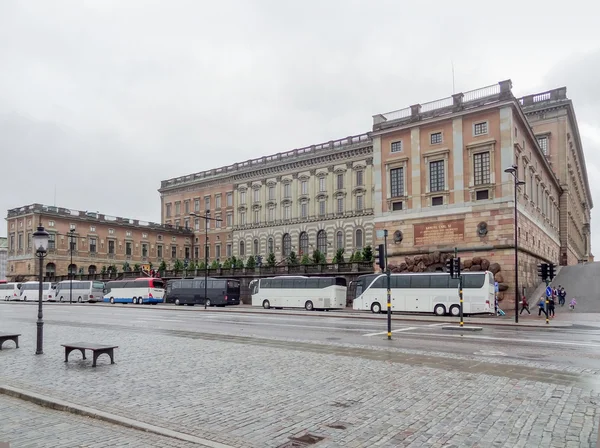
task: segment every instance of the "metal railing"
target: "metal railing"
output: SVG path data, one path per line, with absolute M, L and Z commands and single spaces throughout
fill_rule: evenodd
M 486 97 L 495 96 L 500 94 L 500 84 L 494 84 L 489 86 L 481 88 L 466 92 L 463 95 L 463 103 L 479 100 Z

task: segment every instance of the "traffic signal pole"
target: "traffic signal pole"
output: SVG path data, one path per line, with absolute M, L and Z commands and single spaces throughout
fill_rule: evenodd
M 387 239 L 388 231 L 384 229 L 384 250 L 386 274 L 387 300 L 387 336 L 388 340 L 392 340 L 391 319 L 391 272 L 388 264 L 387 255 Z
M 547 293 L 546 296 L 545 304 L 546 314 L 546 324 L 549 324 L 549 297 Z M 550 281 L 547 277 L 545 280 L 546 286 L 547 289 L 549 287 Z

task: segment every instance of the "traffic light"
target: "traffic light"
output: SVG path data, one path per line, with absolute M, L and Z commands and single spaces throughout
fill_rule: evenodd
M 376 247 L 376 258 L 377 262 L 375 263 L 380 266 L 381 271 L 385 271 L 386 267 L 385 258 L 385 248 L 384 244 L 381 244 Z
M 453 263 L 453 270 L 454 278 L 459 278 L 461 273 L 460 265 L 461 261 L 460 257 L 457 257 L 452 259 Z
M 548 277 L 548 273 L 549 267 L 547 263 L 542 263 L 538 265 L 538 274 L 541 279 L 545 281 Z M 552 268 L 552 272 L 554 273 L 554 268 Z
M 446 269 L 449 274 L 451 278 L 454 278 L 454 269 L 455 265 L 454 262 L 454 258 L 451 258 L 446 261 Z
M 554 279 L 555 275 L 555 266 L 553 263 L 549 263 L 547 267 L 548 271 L 548 277 L 551 282 Z

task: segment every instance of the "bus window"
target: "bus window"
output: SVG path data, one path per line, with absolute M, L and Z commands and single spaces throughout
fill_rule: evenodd
M 448 288 L 448 275 L 431 275 L 430 278 L 430 288 Z
M 466 275 L 462 276 L 463 280 L 463 289 L 478 289 L 483 287 L 485 280 L 485 273 L 474 274 Z
M 276 278 L 271 281 L 271 288 L 282 288 L 282 280 Z
M 302 288 L 302 289 L 306 288 L 306 280 L 304 279 L 294 279 L 293 282 L 293 288 L 298 289 Z
M 385 276 L 379 276 L 372 285 L 371 288 L 375 288 L 379 289 L 382 288 L 386 288 L 386 280 Z
M 430 286 L 430 277 L 432 276 L 426 275 L 413 275 L 415 276 L 411 276 L 411 288 L 429 288 Z
M 345 278 L 341 277 L 336 277 L 335 281 L 335 285 L 340 286 L 347 286 L 347 282 Z
M 271 286 L 272 280 L 270 279 L 263 279 L 261 280 L 260 281 L 260 288 L 270 288 Z
M 153 285 L 153 288 L 162 289 L 164 288 L 164 283 L 160 280 L 153 279 L 152 281 Z
M 449 278 L 449 288 L 452 288 L 457 289 L 459 286 L 459 279 L 455 278 Z M 464 279 L 464 276 L 463 277 Z
M 395 276 L 391 276 L 391 288 L 406 289 L 410 288 L 410 276 L 408 275 L 399 275 Z

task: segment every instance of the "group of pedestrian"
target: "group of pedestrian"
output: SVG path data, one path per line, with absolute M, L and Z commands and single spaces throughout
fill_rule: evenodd
M 542 316 L 542 312 L 548 318 L 554 318 L 555 314 L 556 302 L 560 306 L 564 306 L 566 302 L 566 289 L 560 285 L 557 287 L 552 287 L 550 297 L 542 296 L 538 303 L 538 316 Z M 531 314 L 527 300 L 525 296 L 522 297 L 521 308 L 519 315 L 526 311 Z M 571 310 L 574 310 L 577 301 L 573 298 L 570 302 L 569 306 Z M 546 310 L 546 300 L 549 302 Z

